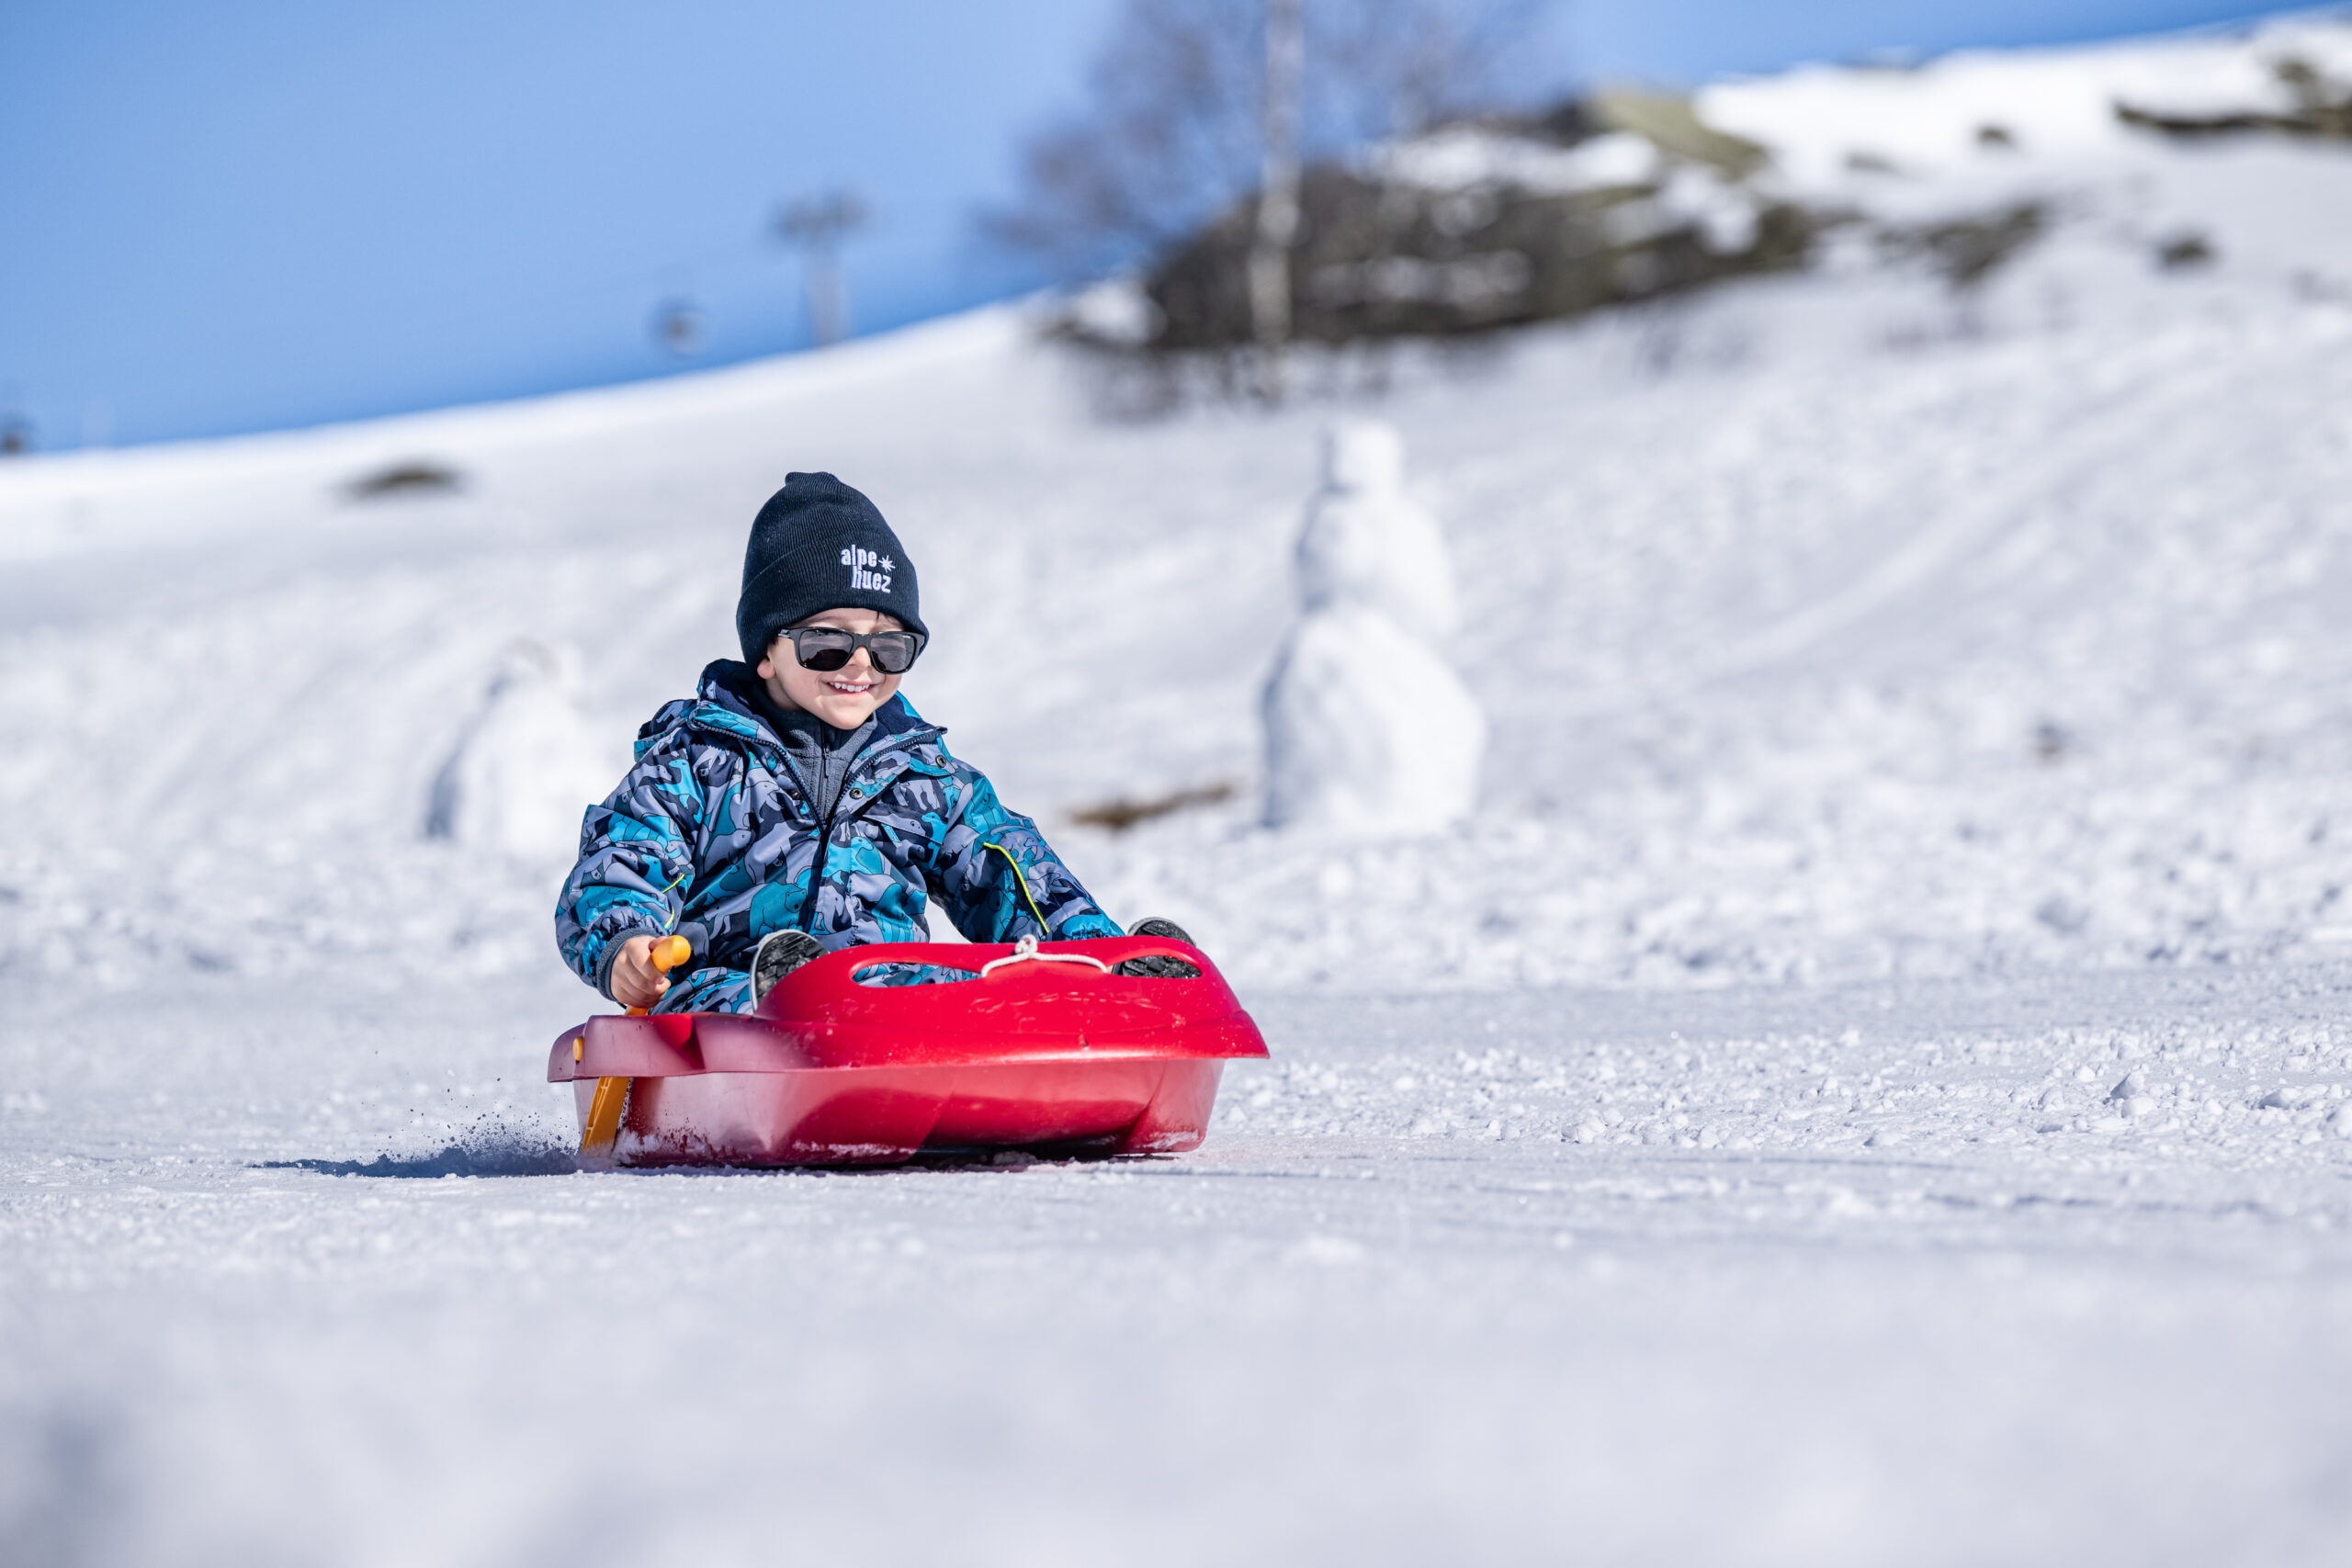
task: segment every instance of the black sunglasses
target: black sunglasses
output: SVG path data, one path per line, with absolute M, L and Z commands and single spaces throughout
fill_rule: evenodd
M 923 647 L 923 639 L 914 632 L 887 631 L 858 635 L 842 629 L 818 626 L 783 629 L 778 635 L 793 641 L 796 660 L 801 667 L 826 673 L 845 668 L 858 648 L 865 648 L 875 667 L 884 673 L 899 674 L 910 669 Z

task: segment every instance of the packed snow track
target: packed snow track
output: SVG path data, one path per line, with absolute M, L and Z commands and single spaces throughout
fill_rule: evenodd
M 832 1173 L 572 1174 L 569 1104 L 514 1044 L 569 994 L 472 987 L 419 1003 L 288 996 L 264 1007 L 215 980 L 177 998 L 12 1012 L 0 1055 L 11 1089 L 0 1160 L 0 1514 L 25 1562 L 465 1564 L 763 1561 L 1044 1562 L 1601 1561 L 1729 1563 L 2338 1562 L 2352 1541 L 2352 1100 L 2351 969 L 1683 993 L 1259 1000 L 1277 1060 L 1232 1067 L 1218 1131 L 1193 1157 Z

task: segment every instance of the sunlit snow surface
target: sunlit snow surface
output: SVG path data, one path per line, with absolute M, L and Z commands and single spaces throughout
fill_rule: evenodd
M 1128 1163 L 865 1174 L 565 1175 L 570 1123 L 525 1048 L 572 999 L 536 981 L 410 999 L 267 996 L 215 977 L 181 990 L 12 1018 L 6 1126 L 0 1499 L 23 1562 L 557 1564 L 579 1561 L 929 1562 L 1636 1561 L 1667 1562 L 2340 1562 L 2352 1539 L 2352 1206 L 2346 1197 L 2345 967 L 1745 991 L 1258 999 L 1279 1061 L 1231 1074 L 1221 1128 L 1197 1156 Z
M 2170 46 L 1725 88 L 1724 122 L 1783 149 L 1783 175 L 1911 222 L 2041 198 L 2057 226 L 1972 297 L 1844 240 L 1820 272 L 1390 366 L 1387 386 L 1132 425 L 1091 417 L 1086 378 L 1004 310 L 797 360 L 620 391 L 268 439 L 10 464 L 0 485 L 0 1556 L 40 1563 L 1080 1561 L 2342 1562 L 2351 1555 L 2352 910 L 2352 150 L 2258 139 L 2184 147 L 2107 134 L 2071 100 L 2135 86 L 2165 109 L 2264 89 Z M 1209 1145 L 1180 1160 L 857 1174 L 575 1175 L 568 1094 L 540 1082 L 546 1042 L 593 1001 L 552 956 L 555 865 L 425 837 L 432 787 L 517 638 L 572 660 L 592 728 L 618 739 L 724 652 L 747 519 L 789 468 L 830 468 L 876 495 L 920 567 L 935 642 L 907 688 L 1123 917 L 1172 915 L 1224 963 L 1267 1029 L 1274 1061 L 1232 1070 Z M 1362 412 L 1403 431 L 1415 495 L 1448 527 L 1467 625 L 1437 639 L 1494 720 L 1479 819 L 1424 839 L 1363 844 L 1254 827 L 1257 690 L 1292 612 L 1287 562 L 1327 421 Z M 1237 798 L 1109 838 L 1067 813 L 1225 780 Z M 352 501 L 351 482 L 412 458 L 459 471 L 459 492 Z M 1909 103 L 1917 125 L 1860 150 L 1913 174 L 1863 175 L 1831 154 Z M 1986 73 L 2007 68 L 2012 147 L 1973 141 Z M 2157 249 L 2194 230 L 2219 259 L 2165 273 Z

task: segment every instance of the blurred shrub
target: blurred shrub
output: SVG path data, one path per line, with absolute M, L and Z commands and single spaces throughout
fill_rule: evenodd
M 2352 140 L 2352 84 L 2332 79 L 2306 60 L 2290 55 L 2273 62 L 2272 70 L 2290 98 L 2290 107 L 2277 110 L 2245 109 L 2212 112 L 2173 111 L 2117 102 L 2114 112 L 2123 123 L 2177 137 L 2196 138 L 2264 131 L 2330 140 Z
M 345 494 L 356 501 L 397 496 L 452 493 L 464 488 L 463 477 L 457 469 L 427 459 L 410 459 L 397 462 L 354 479 L 345 487 Z

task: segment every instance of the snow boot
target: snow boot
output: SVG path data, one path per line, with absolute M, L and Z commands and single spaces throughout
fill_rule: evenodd
M 1148 955 L 1128 959 L 1116 965 L 1114 972 L 1123 976 L 1165 978 L 1197 978 L 1201 973 L 1197 966 L 1173 956 Z M 1192 945 L 1192 939 L 1181 927 L 1164 918 L 1149 917 L 1136 921 L 1128 931 L 1129 936 L 1148 936 L 1180 942 Z
M 751 969 L 752 994 L 755 1007 L 780 979 L 826 951 L 820 942 L 809 933 L 797 930 L 784 930 L 770 933 L 756 948 Z

